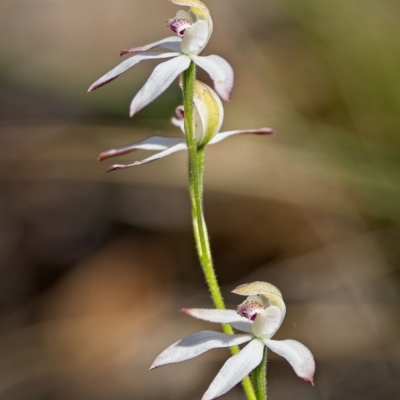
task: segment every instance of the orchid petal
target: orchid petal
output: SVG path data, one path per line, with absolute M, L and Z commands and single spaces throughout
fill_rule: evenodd
M 185 141 L 181 138 L 177 138 L 158 136 L 153 136 L 148 138 L 147 138 L 142 141 L 118 148 L 109 150 L 101 153 L 98 157 L 98 161 L 102 161 L 109 158 L 122 155 L 127 154 L 136 150 L 141 150 L 160 151 L 168 149 L 180 143 Z
M 89 87 L 88 92 L 92 91 L 106 84 L 115 79 L 120 75 L 135 65 L 144 60 L 152 59 L 167 58 L 175 57 L 179 56 L 179 53 L 169 52 L 171 53 L 163 53 L 156 52 L 152 53 L 142 54 L 137 54 L 125 60 L 118 65 L 110 71 L 104 75 L 96 81 Z
M 293 340 L 285 340 L 281 341 L 271 340 L 264 340 L 265 345 L 272 351 L 286 359 L 293 368 L 296 374 L 301 378 L 309 382 L 313 385 L 313 378 L 315 371 L 315 363 L 314 358 L 310 350 L 300 342 Z
M 125 169 L 136 166 L 152 162 L 165 157 L 176 152 L 183 150 L 187 150 L 187 147 L 184 139 L 182 138 L 180 143 L 177 144 L 167 149 L 156 154 L 145 159 L 140 161 L 136 161 L 130 164 L 115 164 L 109 167 L 106 171 L 107 172 L 111 172 L 115 170 Z
M 237 354 L 228 359 L 215 378 L 207 390 L 202 399 L 203 400 L 212 400 L 226 393 L 238 383 L 261 363 L 263 357 L 264 345 L 260 340 L 254 339 Z
M 210 76 L 214 83 L 214 87 L 219 96 L 225 101 L 229 101 L 233 87 L 234 83 L 234 74 L 233 70 L 231 66 L 226 60 L 219 56 L 215 55 L 205 56 L 207 57 L 202 56 L 192 55 L 191 57 L 195 64 L 205 70 Z
M 132 116 L 151 102 L 167 89 L 178 75 L 188 68 L 190 63 L 190 58 L 184 55 L 180 55 L 180 56 L 162 63 L 155 68 L 147 81 L 142 88 L 141 88 L 132 101 L 130 107 L 130 115 Z M 175 53 L 166 53 L 169 54 L 177 54 Z
M 258 313 L 254 322 L 252 326 L 253 330 L 255 336 L 259 337 L 266 336 L 269 338 L 278 330 L 283 320 L 282 318 L 282 314 L 279 308 L 275 306 L 272 306 Z
M 270 128 L 258 128 L 260 129 L 256 129 L 238 130 L 232 131 L 222 132 L 214 136 L 214 138 L 207 144 L 214 144 L 219 142 L 231 136 L 243 134 L 249 134 L 264 135 L 275 134 L 275 132 Z
M 192 317 L 210 322 L 216 323 L 229 324 L 234 328 L 251 334 L 252 331 L 250 322 L 245 318 L 240 316 L 233 310 L 211 309 L 190 309 L 182 308 L 180 311 L 184 312 Z
M 253 336 L 249 335 L 230 335 L 222 333 L 210 331 L 201 331 L 176 342 L 163 351 L 156 359 L 153 363 L 150 369 L 156 368 L 164 365 L 183 361 L 194 358 L 214 348 L 222 348 L 240 345 L 251 340 Z
M 190 55 L 191 54 L 198 54 L 206 45 L 210 37 L 209 32 L 209 27 L 206 21 L 202 20 L 199 20 L 186 29 L 184 34 L 180 48 L 182 53 Z
M 168 37 L 152 43 L 142 46 L 121 50 L 120 54 L 121 56 L 130 53 L 134 53 L 147 51 L 155 47 L 159 47 L 164 48 L 170 50 L 174 52 L 179 52 L 180 50 L 180 45 L 183 39 L 177 36 L 171 36 L 173 37 Z

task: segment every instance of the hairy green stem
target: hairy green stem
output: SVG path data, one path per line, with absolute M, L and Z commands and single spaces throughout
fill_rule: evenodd
M 214 269 L 210 247 L 208 234 L 203 211 L 203 181 L 205 156 L 203 147 L 198 148 L 195 133 L 193 106 L 194 89 L 196 72 L 195 65 L 192 61 L 190 66 L 183 74 L 184 125 L 189 156 L 189 190 L 191 202 L 193 228 L 197 251 L 204 275 L 214 304 L 217 309 L 226 309 Z M 249 377 L 245 377 L 242 382 L 244 390 L 248 400 L 257 400 L 251 381 Z M 233 330 L 230 325 L 222 324 L 223 331 L 228 334 L 234 334 Z M 234 346 L 230 348 L 232 354 L 237 354 L 240 350 L 238 346 Z
M 267 380 L 266 376 L 267 370 L 267 348 L 265 345 L 264 349 L 263 358 L 261 364 L 253 371 L 252 376 L 252 380 L 254 389 L 256 394 L 257 400 L 267 400 Z

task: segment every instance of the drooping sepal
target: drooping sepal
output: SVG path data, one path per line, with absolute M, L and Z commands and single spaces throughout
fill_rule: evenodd
M 313 380 L 315 369 L 315 361 L 312 353 L 305 345 L 295 340 L 288 339 L 280 341 L 274 340 L 264 340 L 265 345 L 272 351 L 286 359 L 292 367 L 297 375 L 297 376 L 314 385 Z

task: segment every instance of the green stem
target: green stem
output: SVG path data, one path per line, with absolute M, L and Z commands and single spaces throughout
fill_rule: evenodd
M 204 217 L 203 208 L 203 186 L 204 164 L 205 159 L 204 148 L 198 148 L 195 133 L 193 106 L 194 89 L 196 72 L 195 65 L 192 61 L 190 65 L 183 75 L 184 122 L 189 158 L 189 190 L 191 202 L 193 227 L 196 246 L 201 266 L 214 304 L 217 309 L 225 309 L 223 297 L 214 270 L 207 229 Z M 249 377 L 245 377 L 242 382 L 246 395 L 248 400 L 257 400 L 251 381 Z M 234 334 L 233 330 L 230 325 L 222 324 L 223 330 L 226 334 Z M 234 346 L 230 348 L 232 355 L 237 354 L 240 350 L 238 346 Z
M 266 345 L 264 349 L 263 358 L 261 364 L 253 371 L 252 378 L 253 386 L 256 394 L 257 400 L 267 400 L 267 380 L 266 376 L 267 370 L 267 349 Z

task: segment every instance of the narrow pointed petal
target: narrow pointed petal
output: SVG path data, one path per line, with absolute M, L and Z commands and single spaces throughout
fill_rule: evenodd
M 104 75 L 96 81 L 89 87 L 88 92 L 93 91 L 98 88 L 110 82 L 115 79 L 120 75 L 140 62 L 144 60 L 155 59 L 176 57 L 179 56 L 179 53 L 169 52 L 171 53 L 165 53 L 156 52 L 152 53 L 142 54 L 137 54 L 125 60 L 118 65 L 113 69 Z
M 210 76 L 214 83 L 214 87 L 219 96 L 225 101 L 230 101 L 230 98 L 234 83 L 234 74 L 233 70 L 231 66 L 226 60 L 219 56 L 215 55 L 205 56 L 207 57 L 194 55 L 190 58 L 200 67 L 206 71 Z
M 251 340 L 253 336 L 249 335 L 230 335 L 222 333 L 210 331 L 201 331 L 185 338 L 175 343 L 162 352 L 153 363 L 150 369 L 156 368 L 164 365 L 183 361 L 194 358 L 214 348 L 224 348 L 242 344 Z
M 214 136 L 214 138 L 208 143 L 210 144 L 214 144 L 219 142 L 229 137 L 236 135 L 246 134 L 267 135 L 275 134 L 274 130 L 270 128 L 260 128 L 258 129 L 237 130 L 233 131 L 222 132 Z
M 210 322 L 217 323 L 230 324 L 233 328 L 249 333 L 253 332 L 252 331 L 250 322 L 245 318 L 238 315 L 236 311 L 232 310 L 208 309 L 189 309 L 183 308 L 179 310 L 193 317 Z
M 285 340 L 281 341 L 271 340 L 264 340 L 265 345 L 272 351 L 286 359 L 293 368 L 297 376 L 314 385 L 313 378 L 315 371 L 315 363 L 314 358 L 310 350 L 300 342 L 293 340 Z
M 117 170 L 126 169 L 132 167 L 141 165 L 149 163 L 165 157 L 176 152 L 183 150 L 187 150 L 187 148 L 186 144 L 182 138 L 182 143 L 178 143 L 178 144 L 145 159 L 140 161 L 136 161 L 130 164 L 115 164 L 107 168 L 106 172 L 111 172 Z
M 142 141 L 118 148 L 109 150 L 101 153 L 98 157 L 98 161 L 102 161 L 109 158 L 122 155 L 127 154 L 136 150 L 140 150 L 161 151 L 168 149 L 180 143 L 184 143 L 184 139 L 180 138 L 176 138 L 159 136 L 152 136 Z
M 130 53 L 134 53 L 147 51 L 155 47 L 159 47 L 164 48 L 170 50 L 174 52 L 179 52 L 180 50 L 180 45 L 183 39 L 177 36 L 171 36 L 173 37 L 168 37 L 158 41 L 142 46 L 121 50 L 120 55 L 121 56 Z
M 156 67 L 143 87 L 141 88 L 132 101 L 130 107 L 130 115 L 132 116 L 151 102 L 164 92 L 179 75 L 181 73 L 189 67 L 190 61 L 190 57 L 181 54 L 180 56 L 162 63 Z M 176 53 L 168 53 L 172 55 Z
M 261 363 L 263 356 L 264 345 L 259 339 L 254 339 L 237 354 L 228 359 L 215 378 L 207 390 L 202 399 L 203 400 L 212 400 L 224 394 L 234 387 L 238 383 Z
M 253 324 L 253 330 L 254 334 L 258 337 L 263 336 L 272 337 L 279 328 L 283 320 L 282 318 L 282 314 L 280 310 L 277 306 L 272 306 L 258 313 L 255 320 Z

